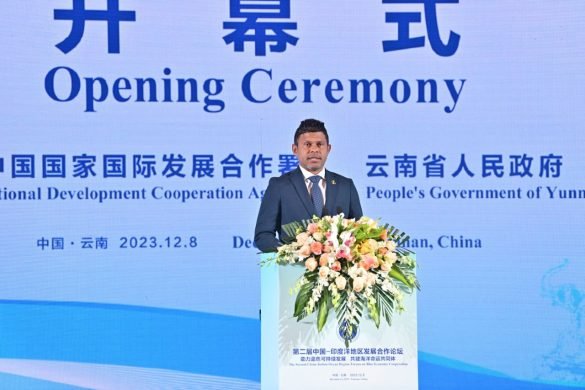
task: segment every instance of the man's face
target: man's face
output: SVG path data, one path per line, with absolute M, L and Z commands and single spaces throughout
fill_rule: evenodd
M 329 153 L 331 149 L 331 145 L 327 143 L 327 142 L 324 132 L 308 132 L 300 135 L 297 141 L 297 144 L 292 144 L 292 151 L 297 157 L 300 165 L 307 170 L 313 173 L 317 173 L 321 171 L 324 166 Z

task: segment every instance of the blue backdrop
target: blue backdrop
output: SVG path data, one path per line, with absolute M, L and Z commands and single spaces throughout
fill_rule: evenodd
M 183 1 L 91 0 L 10 1 L 5 6 L 0 31 L 2 58 L 0 70 L 0 388 L 146 388 L 150 387 L 259 388 L 259 274 L 257 250 L 252 246 L 254 221 L 267 180 L 297 166 L 290 147 L 294 130 L 302 119 L 313 116 L 327 123 L 333 147 L 327 167 L 355 179 L 365 214 L 396 225 L 413 237 L 410 244 L 417 254 L 422 289 L 418 301 L 420 389 L 486 388 L 561 389 L 585 384 L 585 250 L 582 243 L 585 214 L 583 110 L 585 54 L 583 50 L 585 3 L 576 0 L 499 2 L 419 1 L 378 0 L 374 2 L 262 0 Z

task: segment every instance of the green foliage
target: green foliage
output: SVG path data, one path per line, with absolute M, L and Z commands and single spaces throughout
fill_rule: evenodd
M 391 325 L 393 310 L 394 312 L 394 302 L 390 292 L 384 291 L 380 285 L 374 285 L 373 289 L 374 291 L 374 296 L 376 301 L 376 305 L 379 311 L 379 316 L 384 318 L 389 325 Z
M 372 299 L 368 300 L 368 310 L 370 317 L 374 322 L 377 328 L 379 328 L 380 324 L 380 317 L 379 312 L 378 305 L 375 299 Z
M 399 266 L 395 263 L 392 267 L 388 274 L 390 277 L 400 282 L 406 286 L 412 288 L 414 287 L 407 278 L 402 271 Z
M 298 230 L 302 231 L 305 230 L 307 226 L 310 221 L 296 221 L 289 223 L 282 226 L 282 229 L 286 236 L 281 238 L 287 245 L 295 241 Z
M 420 286 L 416 277 L 414 270 L 415 266 L 406 265 L 398 262 L 394 264 L 389 272 L 389 276 L 395 280 L 399 282 L 398 285 L 403 291 L 410 292 L 415 288 L 420 290 Z
M 353 317 L 353 322 L 348 321 L 345 319 L 346 315 L 350 309 L 348 303 L 348 294 L 346 290 L 341 292 L 342 297 L 341 302 L 336 309 L 336 315 L 341 334 L 344 339 L 346 347 L 349 347 L 349 342 L 354 329 L 359 327 L 359 322 L 362 316 L 363 311 L 365 304 L 365 299 L 362 295 L 357 295 L 358 299 L 354 303 L 356 310 L 358 314 L 356 317 Z
M 327 320 L 329 309 L 331 305 L 330 300 L 330 295 L 328 290 L 324 289 L 319 302 L 319 307 L 317 325 L 319 333 L 323 328 Z
M 408 241 L 410 237 L 405 233 L 400 231 L 400 230 L 393 226 L 390 226 L 386 224 L 384 227 L 388 230 L 388 238 L 389 238 L 396 243 L 398 247 L 403 247 L 404 244 Z M 401 248 L 409 253 L 413 253 L 411 251 L 405 248 Z
M 367 225 L 359 225 L 357 229 L 353 232 L 355 237 L 358 242 L 369 239 L 379 239 L 386 227 L 373 228 Z
M 306 313 L 305 308 L 308 302 L 312 295 L 312 291 L 314 287 L 318 274 L 315 272 L 311 272 L 307 271 L 304 276 L 307 280 L 307 282 L 301 286 L 296 298 L 295 302 L 294 311 L 294 315 L 299 321 L 305 317 L 309 313 Z

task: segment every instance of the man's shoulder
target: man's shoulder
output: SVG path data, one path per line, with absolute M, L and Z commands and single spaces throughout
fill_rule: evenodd
M 293 170 L 285 173 L 280 176 L 275 176 L 270 179 L 270 184 L 282 184 L 290 182 L 293 178 L 302 177 L 302 173 L 299 168 Z M 326 169 L 325 174 L 326 180 L 335 180 L 341 183 L 348 183 L 352 182 L 352 179 L 335 172 Z
M 330 179 L 335 180 L 339 182 L 352 182 L 352 179 L 332 171 L 326 170 L 326 179 L 328 180 Z
M 271 178 L 270 177 L 269 184 L 279 185 L 282 184 L 287 183 L 293 178 L 299 175 L 303 176 L 302 175 L 298 168 L 291 171 L 285 173 L 280 176 L 275 176 Z

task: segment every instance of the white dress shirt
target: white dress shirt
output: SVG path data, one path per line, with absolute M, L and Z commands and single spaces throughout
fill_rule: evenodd
M 323 179 L 319 182 L 319 186 L 322 192 L 323 196 L 323 203 L 325 206 L 326 200 L 326 189 L 325 170 L 324 168 L 319 172 L 316 174 L 314 174 L 305 169 L 301 166 L 299 164 L 299 167 L 303 175 L 305 180 L 305 184 L 308 192 L 310 195 L 312 183 L 309 179 L 311 177 L 317 175 L 321 177 Z

